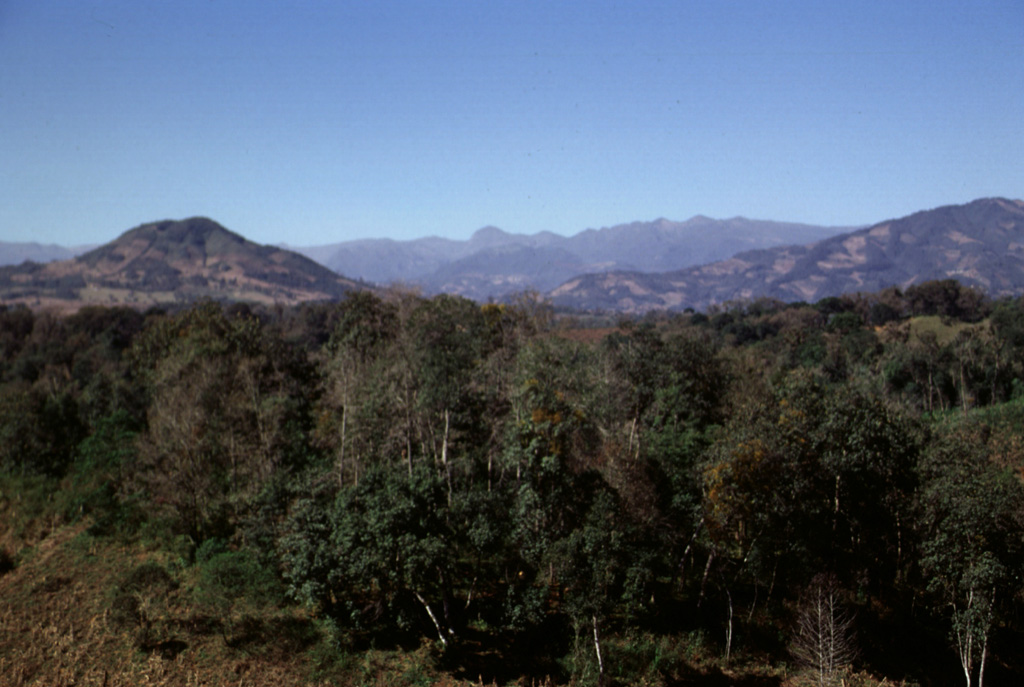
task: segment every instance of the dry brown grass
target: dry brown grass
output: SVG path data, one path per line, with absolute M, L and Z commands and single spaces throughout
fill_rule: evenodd
M 110 618 L 110 592 L 124 575 L 146 557 L 146 552 L 87 536 L 84 524 L 60 527 L 36 545 L 19 566 L 0 578 L 0 687 L 91 685 L 109 687 L 136 685 L 230 685 L 234 687 L 253 685 L 310 685 L 304 654 L 286 655 L 257 646 L 238 651 L 228 647 L 221 632 L 189 632 L 190 596 L 184 591 L 158 595 L 142 601 L 150 617 L 144 627 L 119 627 Z
M 39 536 L 14 540 L 8 531 L 0 532 L 0 538 L 21 548 L 17 567 L 0 576 L 0 687 L 127 687 L 131 686 L 286 687 L 360 684 L 392 687 L 427 684 L 460 687 L 484 683 L 463 681 L 434 668 L 429 647 L 410 652 L 373 650 L 353 655 L 332 654 L 306 614 L 296 608 L 235 607 L 228 618 L 219 618 L 198 603 L 190 587 L 195 581 L 195 569 L 174 564 L 168 553 L 152 545 L 120 543 L 113 539 L 89 536 L 86 521 L 70 525 L 54 520 L 45 527 L 27 528 Z M 145 564 L 170 572 L 174 579 L 159 574 L 157 582 L 134 593 L 139 614 L 119 613 L 114 600 L 126 594 L 125 582 Z M 343 659 L 318 672 L 314 662 L 317 651 L 321 662 L 325 656 Z

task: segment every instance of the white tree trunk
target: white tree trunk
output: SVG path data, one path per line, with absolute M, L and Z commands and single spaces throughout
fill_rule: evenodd
M 969 626 L 961 627 L 961 614 L 955 603 L 953 605 L 953 614 L 958 653 L 966 681 L 966 687 L 972 687 L 972 677 L 971 672 L 973 663 L 972 656 L 972 642 L 973 636 Z M 966 608 L 962 617 L 967 617 L 973 602 L 974 593 L 972 589 L 968 595 Z
M 342 405 L 341 431 L 340 444 L 338 463 L 338 474 L 339 486 L 344 486 L 344 471 L 346 443 L 346 434 L 348 410 L 348 404 L 347 402 Z
M 424 607 L 434 625 L 439 638 L 443 646 L 447 647 L 447 640 L 439 622 L 433 611 L 427 602 L 418 591 L 414 592 L 415 596 Z
M 978 687 L 983 687 L 983 684 L 985 665 L 987 650 L 987 636 L 983 642 L 981 655 L 980 658 L 980 662 L 978 678 Z
M 726 635 L 725 658 L 726 665 L 729 661 L 731 652 L 731 645 L 733 630 L 733 605 L 730 591 L 726 588 L 726 592 L 728 603 L 728 611 Z
M 444 428 L 442 442 L 441 460 L 444 468 L 448 492 L 448 505 L 451 506 L 453 489 L 452 484 L 451 469 L 448 462 L 448 448 L 450 428 L 450 413 L 447 407 L 444 411 Z

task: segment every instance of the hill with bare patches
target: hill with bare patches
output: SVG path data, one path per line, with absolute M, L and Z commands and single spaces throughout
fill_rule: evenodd
M 290 304 L 306 301 L 336 299 L 360 285 L 295 252 L 252 242 L 207 218 L 191 218 L 179 221 L 170 220 L 145 224 L 128 231 L 115 240 L 72 259 L 44 264 L 32 263 L 0 268 L 0 299 L 4 303 L 23 303 L 33 307 L 77 308 L 88 304 L 145 306 L 164 303 L 189 302 L 205 298 L 221 300 Z
M 1024 201 L 991 198 L 919 212 L 809 244 L 740 252 L 729 259 L 680 270 L 658 273 L 623 272 L 593 273 L 572 278 L 548 293 L 555 305 L 578 308 L 638 312 L 660 310 L 704 309 L 716 303 L 764 297 L 790 302 L 809 301 L 854 292 L 874 292 L 891 286 L 904 287 L 930 280 L 953 278 L 995 297 L 1024 293 Z

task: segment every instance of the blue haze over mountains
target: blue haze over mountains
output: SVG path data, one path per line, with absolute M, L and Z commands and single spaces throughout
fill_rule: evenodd
M 67 247 L 54 244 L 41 244 L 37 242 L 0 242 L 0 265 L 16 265 L 26 262 L 44 263 L 59 260 L 67 260 L 87 252 L 97 246 L 95 244 Z
M 431 237 L 408 241 L 369 239 L 311 247 L 290 247 L 343 275 L 380 284 L 399 281 L 420 286 L 427 293 L 455 293 L 479 300 L 496 299 L 526 289 L 547 292 L 574 276 L 587 273 L 617 271 L 664 272 L 726 259 L 738 251 L 812 242 L 854 229 L 748 219 L 740 217 L 723 220 L 699 216 L 680 222 L 661 219 L 586 230 L 568 237 L 549 232 L 526 235 L 509 233 L 491 226 L 480 229 L 467 241 Z
M 420 287 L 425 294 L 447 292 L 486 302 L 528 290 L 540 292 L 558 306 L 637 313 L 652 310 L 704 309 L 717 303 L 760 298 L 813 302 L 828 296 L 905 287 L 930 280 L 951 279 L 982 289 L 992 298 L 1024 294 L 1024 200 L 984 198 L 960 205 L 949 205 L 854 229 L 733 218 L 721 221 L 699 216 L 680 223 L 662 219 L 581 232 L 568 238 L 547 232 L 530 235 L 511 234 L 485 226 L 466 241 L 430 237 L 411 241 L 364 240 L 288 250 L 258 245 L 207 218 L 155 222 L 127 231 L 119 238 L 71 260 L 65 257 L 73 249 L 33 244 L 0 244 L 0 262 L 20 262 L 0 268 L 0 301 L 72 308 L 78 303 L 145 304 L 156 299 L 187 300 L 192 297 L 289 303 L 338 298 L 350 289 L 398 281 Z M 54 261 L 41 264 L 50 249 Z
M 620 271 L 577 276 L 547 293 L 554 304 L 567 307 L 635 312 L 692 307 L 698 309 L 729 301 L 769 298 L 787 302 L 815 302 L 823 298 L 856 292 L 871 293 L 890 287 L 904 288 L 927 281 L 954 279 L 965 285 L 979 288 L 992 298 L 1024 294 L 1024 201 L 985 197 L 962 205 L 949 205 L 874 224 L 869 227 L 804 244 L 738 252 L 728 259 L 671 271 L 652 273 Z

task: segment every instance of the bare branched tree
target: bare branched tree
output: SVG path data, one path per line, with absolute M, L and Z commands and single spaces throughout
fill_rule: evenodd
M 843 607 L 840 588 L 834 574 L 818 574 L 804 593 L 798 610 L 797 621 L 791 651 L 798 663 L 813 674 L 814 683 L 822 687 L 839 683 L 841 671 L 857 657 L 853 627 L 854 617 Z

